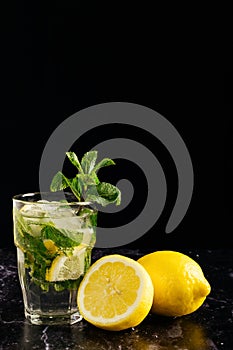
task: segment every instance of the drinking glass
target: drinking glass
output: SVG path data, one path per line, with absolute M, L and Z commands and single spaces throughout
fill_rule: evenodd
M 74 324 L 82 319 L 77 306 L 77 295 L 79 286 L 91 263 L 91 255 L 96 239 L 97 209 L 93 208 L 89 202 L 78 202 L 72 193 L 35 192 L 35 193 L 20 194 L 13 196 L 13 215 L 14 241 L 17 251 L 18 272 L 24 304 L 25 317 L 33 324 Z

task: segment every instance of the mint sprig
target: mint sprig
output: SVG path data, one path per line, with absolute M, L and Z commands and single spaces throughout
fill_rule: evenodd
M 73 193 L 76 197 L 78 201 L 88 201 L 97 203 L 103 206 L 113 203 L 120 206 L 121 200 L 121 191 L 115 186 L 109 183 L 100 181 L 97 174 L 98 170 L 101 168 L 112 165 L 115 165 L 115 162 L 109 158 L 105 158 L 96 164 L 98 152 L 94 150 L 85 153 L 80 162 L 77 156 L 74 152 L 66 152 L 66 154 L 71 163 L 77 168 L 78 172 L 74 178 L 67 178 L 60 170 L 56 173 L 51 182 L 50 189 L 52 192 L 61 191 L 69 187 Z

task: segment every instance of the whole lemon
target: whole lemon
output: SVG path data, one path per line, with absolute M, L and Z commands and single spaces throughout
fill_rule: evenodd
M 163 250 L 161 251 L 156 251 L 145 255 L 138 259 L 138 261 L 147 271 L 151 277 L 154 288 L 154 297 L 151 312 L 154 313 L 166 316 L 180 316 L 192 313 L 201 306 L 210 292 L 211 288 L 209 283 L 205 277 L 199 264 L 190 257 L 180 252 L 167 250 Z

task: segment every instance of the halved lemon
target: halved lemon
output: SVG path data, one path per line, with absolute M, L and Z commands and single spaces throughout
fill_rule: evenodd
M 50 268 L 46 270 L 46 280 L 50 282 L 55 282 L 69 280 L 75 280 L 79 278 L 80 276 L 84 274 L 85 262 L 85 254 L 86 248 L 80 245 L 79 247 L 75 248 L 74 249 L 72 255 L 66 256 L 68 255 L 62 254 L 63 255 L 58 255 L 53 261 Z
M 118 254 L 114 254 L 105 256 L 99 259 L 92 265 L 84 276 L 79 288 L 77 300 L 80 313 L 86 321 L 100 328 L 114 331 L 118 331 L 137 326 L 148 314 L 152 306 L 154 291 L 151 279 L 145 268 L 135 260 Z

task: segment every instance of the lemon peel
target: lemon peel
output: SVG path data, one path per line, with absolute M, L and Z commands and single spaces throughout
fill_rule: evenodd
M 207 295 L 211 292 L 211 287 L 198 263 L 190 257 L 185 254 L 175 251 L 166 250 L 162 251 L 156 251 L 143 256 L 137 260 L 148 272 L 154 285 L 154 297 L 151 312 L 154 313 L 166 316 L 182 316 L 196 311 L 204 302 Z

